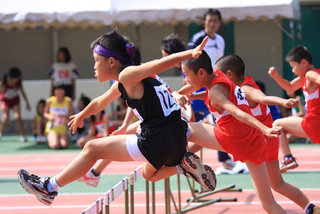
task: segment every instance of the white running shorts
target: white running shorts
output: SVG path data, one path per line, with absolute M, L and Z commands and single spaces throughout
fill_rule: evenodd
M 134 133 L 133 135 L 128 135 L 126 139 L 126 144 L 127 150 L 132 159 L 139 162 L 148 162 L 147 160 L 140 151 L 138 146 L 137 143 L 137 137 Z

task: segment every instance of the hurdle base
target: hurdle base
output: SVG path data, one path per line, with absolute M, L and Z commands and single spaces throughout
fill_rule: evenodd
M 184 207 L 180 209 L 176 206 L 175 207 L 176 212 L 171 213 L 173 214 L 177 214 L 184 213 L 197 209 L 213 204 L 219 202 L 232 202 L 237 201 L 237 198 L 202 198 L 220 192 L 224 192 L 235 191 L 242 192 L 241 188 L 236 189 L 234 184 L 229 185 L 215 190 L 210 192 L 202 189 L 198 190 L 191 188 L 190 182 L 188 178 L 187 178 L 190 188 L 193 197 L 188 198 L 187 201 L 187 205 Z M 200 204 L 195 206 L 189 207 L 191 203 L 202 203 Z M 174 199 L 172 193 L 171 194 L 171 198 L 174 204 Z

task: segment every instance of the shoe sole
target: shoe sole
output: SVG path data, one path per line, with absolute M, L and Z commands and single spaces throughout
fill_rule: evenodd
M 79 182 L 83 182 L 90 186 L 95 187 L 97 187 L 99 182 L 99 179 L 98 182 L 93 183 L 89 182 L 86 182 L 88 181 L 84 179 L 86 178 L 80 177 L 82 178 L 78 179 Z
M 298 167 L 299 166 L 297 162 L 292 162 L 294 163 L 291 163 L 285 166 L 280 168 L 280 172 L 283 173 L 284 173 L 289 170 L 292 169 L 294 169 Z
M 25 181 L 23 174 L 28 174 L 30 177 L 30 175 L 27 171 L 23 170 L 20 169 L 18 172 L 18 178 L 21 185 L 28 193 L 35 195 L 40 202 L 48 206 L 49 206 L 53 203 L 43 198 L 43 196 L 41 196 L 41 193 L 35 193 L 37 192 L 29 183 Z
M 214 190 L 216 186 L 216 176 L 214 172 L 210 166 L 206 165 L 201 162 L 199 157 L 196 154 L 189 152 L 184 156 L 183 160 L 184 167 L 185 165 L 188 169 L 187 171 L 192 173 L 192 175 L 196 177 L 196 181 L 207 190 L 210 191 L 214 191 Z M 203 172 L 205 173 L 200 173 Z

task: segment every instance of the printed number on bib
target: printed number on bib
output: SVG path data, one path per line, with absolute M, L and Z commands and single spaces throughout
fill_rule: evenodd
M 155 90 L 160 101 L 163 112 L 165 116 L 169 116 L 172 111 L 178 110 L 180 109 L 179 105 L 177 105 L 174 99 L 171 94 L 166 88 L 164 85 L 159 85 L 161 86 L 154 86 Z
M 248 105 L 244 91 L 238 86 L 236 86 L 234 93 L 236 97 L 237 101 L 237 104 L 240 105 Z

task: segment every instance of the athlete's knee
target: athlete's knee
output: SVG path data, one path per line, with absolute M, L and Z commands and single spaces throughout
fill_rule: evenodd
M 89 154 L 97 154 L 95 153 L 99 152 L 100 148 L 99 150 L 99 143 L 98 145 L 97 140 L 91 140 L 89 141 L 84 145 L 83 152 L 85 152 Z
M 50 144 L 49 142 L 48 146 L 50 149 L 57 150 L 61 148 L 60 144 L 56 143 L 54 144 Z
M 281 124 L 281 119 L 277 119 L 273 122 L 273 126 L 280 126 Z
M 142 176 L 145 177 L 143 178 L 149 181 L 154 182 L 158 181 L 160 179 L 156 179 L 153 173 L 153 175 L 147 174 L 149 173 L 142 172 Z
M 270 185 L 273 190 L 281 194 L 282 194 L 282 193 L 285 188 L 286 182 L 282 179 L 274 181 L 270 181 Z

